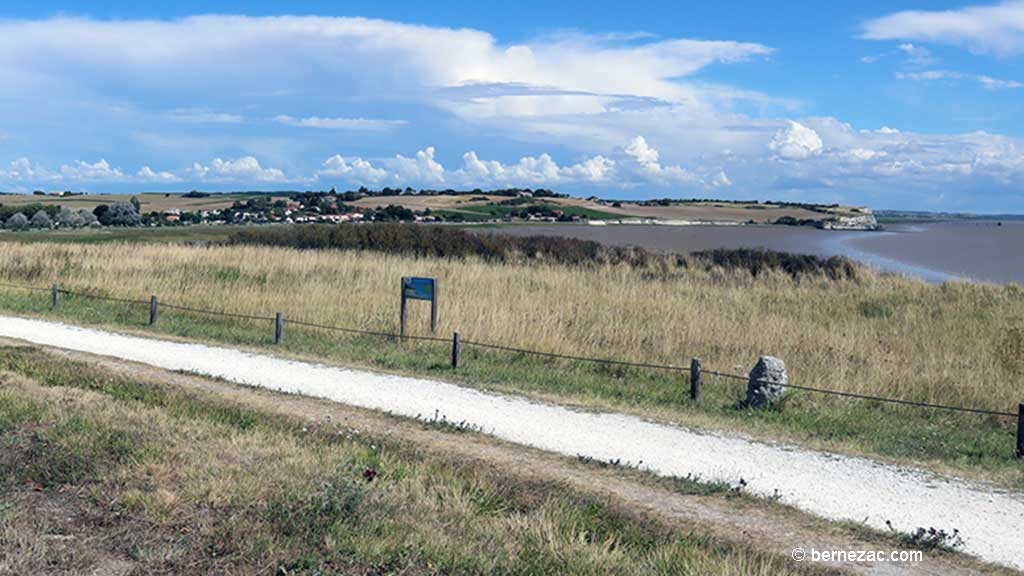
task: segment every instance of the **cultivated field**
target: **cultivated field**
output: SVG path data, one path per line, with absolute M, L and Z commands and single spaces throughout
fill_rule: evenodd
M 533 199 L 527 204 L 545 204 L 574 214 L 587 215 L 593 219 L 615 219 L 704 220 L 710 221 L 772 223 L 784 215 L 798 219 L 818 220 L 831 215 L 854 215 L 850 207 L 832 208 L 829 215 L 799 207 L 770 204 L 734 203 L 708 201 L 680 202 L 665 206 L 644 206 L 623 200 L 617 207 L 610 202 L 601 202 L 580 198 L 544 198 Z M 0 206 L 20 206 L 34 204 L 61 206 L 91 210 L 98 205 L 138 198 L 142 213 L 175 209 L 186 211 L 228 209 L 235 201 L 243 201 L 258 197 L 266 197 L 271 200 L 288 199 L 288 193 L 272 194 L 241 193 L 214 193 L 202 198 L 189 198 L 180 193 L 158 193 L 83 195 L 62 197 L 46 195 L 0 195 Z M 394 204 L 419 212 L 424 210 L 458 212 L 470 219 L 490 215 L 486 208 L 497 207 L 499 203 L 513 199 L 507 196 L 483 194 L 367 196 L 348 203 L 353 207 L 367 209 L 381 208 Z
M 829 215 L 799 207 L 762 203 L 729 203 L 709 201 L 682 202 L 664 206 L 642 206 L 637 203 L 622 201 L 620 207 L 616 207 L 609 203 L 599 203 L 584 199 L 568 198 L 555 201 L 565 205 L 586 207 L 629 218 L 643 218 L 647 219 L 734 222 L 747 222 L 751 220 L 757 223 L 773 223 L 781 217 L 788 216 L 799 220 L 804 219 L 818 220 L 831 215 L 849 215 L 854 214 L 851 207 L 840 207 L 829 209 Z
M 799 219 L 819 220 L 830 215 L 798 207 L 766 204 L 740 203 L 727 203 L 708 201 L 675 203 L 667 206 L 642 206 L 636 203 L 622 202 L 616 207 L 610 202 L 600 202 L 579 198 L 537 198 L 536 203 L 547 203 L 559 207 L 591 211 L 598 218 L 648 219 L 671 220 L 697 220 L 727 222 L 742 222 L 773 223 L 784 215 Z M 352 206 L 374 208 L 395 204 L 419 211 L 428 208 L 432 210 L 447 210 L 472 214 L 482 207 L 509 200 L 508 197 L 484 195 L 472 195 L 400 196 L 366 197 L 352 203 Z M 850 207 L 840 207 L 832 210 L 833 215 L 853 215 Z
M 904 399 L 1013 411 L 1022 397 L 1018 383 L 1024 370 L 1024 293 L 1019 286 L 935 285 L 861 272 L 856 280 L 835 281 L 813 276 L 796 279 L 779 272 L 765 272 L 754 278 L 744 271 L 669 268 L 657 263 L 639 269 L 625 265 L 568 266 L 402 257 L 363 252 L 309 251 L 263 247 L 200 247 L 111 243 L 99 245 L 0 244 L 0 269 L 6 281 L 44 285 L 59 280 L 63 287 L 121 297 L 144 298 L 157 293 L 163 302 L 262 315 L 284 310 L 289 318 L 381 331 L 397 329 L 398 283 L 402 275 L 432 275 L 440 280 L 442 335 L 460 329 L 464 338 L 552 352 L 684 365 L 697 355 L 708 368 L 743 374 L 765 352 L 785 359 L 794 383 Z M 397 345 L 384 341 L 290 328 L 283 351 L 383 369 L 431 374 L 473 385 L 629 411 L 701 425 L 727 427 L 827 448 L 877 455 L 990 478 L 1018 488 L 1024 487 L 1024 474 L 1013 454 L 1012 420 L 888 406 L 796 392 L 779 407 L 766 411 L 735 410 L 734 404 L 743 394 L 743 384 L 709 376 L 702 405 L 686 400 L 686 379 L 677 374 L 538 359 L 513 354 L 467 350 L 464 369 L 448 370 L 445 345 Z M 58 313 L 49 313 L 47 295 L 4 289 L 0 294 L 3 309 L 105 324 L 142 327 L 146 309 L 68 297 Z M 168 311 L 154 330 L 201 339 L 264 346 L 272 334 L 270 324 L 212 318 Z M 427 306 L 414 306 L 411 324 L 419 334 L 427 328 Z
M 258 196 L 253 194 L 235 193 L 212 194 L 208 197 L 196 198 L 189 198 L 179 193 L 142 193 L 138 194 L 108 194 L 68 196 L 64 197 L 31 195 L 0 195 L 0 206 L 18 206 L 34 204 L 64 206 L 76 210 L 84 209 L 91 210 L 102 204 L 109 205 L 119 201 L 127 201 L 134 197 L 140 201 L 140 212 L 145 213 L 154 211 L 161 212 L 166 210 L 177 209 L 185 211 L 214 210 L 230 207 L 236 201 L 242 201 Z M 287 194 L 269 196 L 272 200 L 287 199 Z

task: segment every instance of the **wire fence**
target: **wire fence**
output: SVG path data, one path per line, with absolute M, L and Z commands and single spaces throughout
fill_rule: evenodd
M 746 376 L 702 368 L 697 360 L 688 367 L 582 356 L 534 350 L 473 340 L 462 340 L 457 331 L 453 339 L 437 337 L 368 330 L 317 323 L 289 318 L 288 325 L 352 334 L 402 340 L 453 343 L 452 364 L 454 369 L 459 366 L 461 346 L 465 346 L 556 359 L 626 367 L 690 373 L 692 399 L 699 400 L 702 374 L 755 383 L 774 385 L 773 381 L 752 379 Z M 122 298 L 64 289 L 55 284 L 51 288 L 0 282 L 0 287 L 47 292 L 52 292 L 53 308 L 59 308 L 59 295 L 65 295 L 126 304 L 150 306 L 150 324 L 155 324 L 158 307 L 187 312 L 245 320 L 277 322 L 275 338 L 279 344 L 283 336 L 284 314 L 278 313 L 274 316 L 264 316 L 199 308 L 163 302 L 159 302 L 155 296 L 148 300 Z M 1016 413 L 970 407 L 947 405 L 870 395 L 785 383 L 786 388 L 834 396 L 930 409 L 1018 419 L 1018 456 L 1024 457 L 1024 404 L 1020 404 L 1020 411 Z

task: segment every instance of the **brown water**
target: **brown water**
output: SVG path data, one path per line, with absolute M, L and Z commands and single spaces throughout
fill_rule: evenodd
M 596 241 L 611 245 L 643 247 L 653 251 L 686 253 L 717 248 L 760 248 L 825 256 L 844 255 L 888 272 L 914 276 L 933 282 L 961 279 L 995 283 L 1024 282 L 1024 222 L 1003 222 L 1000 227 L 994 222 L 955 222 L 889 226 L 885 232 L 859 232 L 829 231 L 798 227 L 766 226 L 732 226 L 566 225 L 515 226 L 499 229 L 495 232 L 517 235 L 556 235 Z

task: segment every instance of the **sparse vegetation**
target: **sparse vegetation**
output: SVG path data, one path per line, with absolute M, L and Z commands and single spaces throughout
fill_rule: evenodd
M 427 454 L 402 444 L 331 426 L 308 427 L 308 422 L 259 411 L 203 393 L 129 378 L 27 349 L 0 348 L 0 573 L 25 574 L 106 573 L 341 574 L 795 574 L 798 568 L 780 559 L 691 530 L 685 531 L 619 510 L 593 495 L 575 491 L 562 484 L 500 473 L 490 465 Z
M 555 259 L 492 260 L 438 250 L 417 256 L 397 251 L 309 250 L 250 245 L 200 246 L 113 243 L 103 244 L 0 244 L 0 275 L 5 281 L 45 286 L 57 280 L 67 289 L 131 298 L 158 294 L 163 302 L 261 315 L 283 310 L 288 318 L 386 332 L 397 330 L 397 285 L 401 275 L 438 277 L 441 288 L 441 334 L 460 329 L 464 338 L 558 353 L 680 365 L 697 355 L 710 368 L 744 374 L 762 353 L 784 358 L 794 383 L 913 400 L 1013 411 L 1020 398 L 1016 331 L 1024 320 L 1024 292 L 1019 288 L 954 283 L 938 286 L 858 270 L 855 281 L 814 273 L 796 280 L 787 271 L 764 266 L 758 273 L 714 265 L 667 266 L 664 259 L 566 265 Z M 462 369 L 450 371 L 445 344 L 394 344 L 371 337 L 357 337 L 291 327 L 281 351 L 379 369 L 427 374 L 493 390 L 515 392 L 713 427 L 726 427 L 820 447 L 879 455 L 992 479 L 1024 489 L 1024 473 L 1013 455 L 1014 433 L 1010 419 L 929 411 L 794 392 L 778 410 L 738 411 L 733 408 L 744 393 L 743 383 L 708 376 L 701 405 L 688 402 L 685 378 L 673 373 L 547 359 L 464 347 Z M 146 308 L 68 297 L 54 314 L 45 294 L 2 289 L 0 307 L 9 311 L 247 346 L 270 346 L 272 331 L 269 324 L 166 311 L 155 328 L 146 328 Z M 425 332 L 427 307 L 413 307 L 410 325 L 416 334 Z M 409 234 L 435 234 L 430 228 L 411 228 Z

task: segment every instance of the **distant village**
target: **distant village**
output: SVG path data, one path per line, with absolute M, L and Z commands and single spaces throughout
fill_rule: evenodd
M 48 202 L 5 206 L 0 196 L 0 219 L 5 229 L 14 230 L 119 226 L 124 227 L 149 227 L 200 224 L 317 223 L 339 223 L 364 221 L 455 222 L 497 220 L 557 221 L 578 221 L 588 219 L 585 214 L 568 213 L 559 206 L 542 203 L 543 198 L 566 197 L 545 189 L 507 189 L 487 191 L 423 190 L 385 188 L 377 192 L 363 188 L 357 191 L 335 192 L 253 193 L 249 198 L 235 201 L 230 207 L 193 210 L 170 208 L 159 211 L 146 211 L 137 198 L 100 205 L 91 210 L 77 210 L 51 202 L 50 197 L 68 198 L 81 195 L 73 192 L 34 193 L 47 198 Z M 401 205 L 381 202 L 375 207 L 354 206 L 350 203 L 366 197 L 410 196 L 465 195 L 468 200 L 492 200 L 495 196 L 503 198 L 485 206 L 476 206 L 477 212 L 449 210 L 414 210 Z M 191 199 L 213 197 L 214 193 L 193 191 L 180 196 Z

